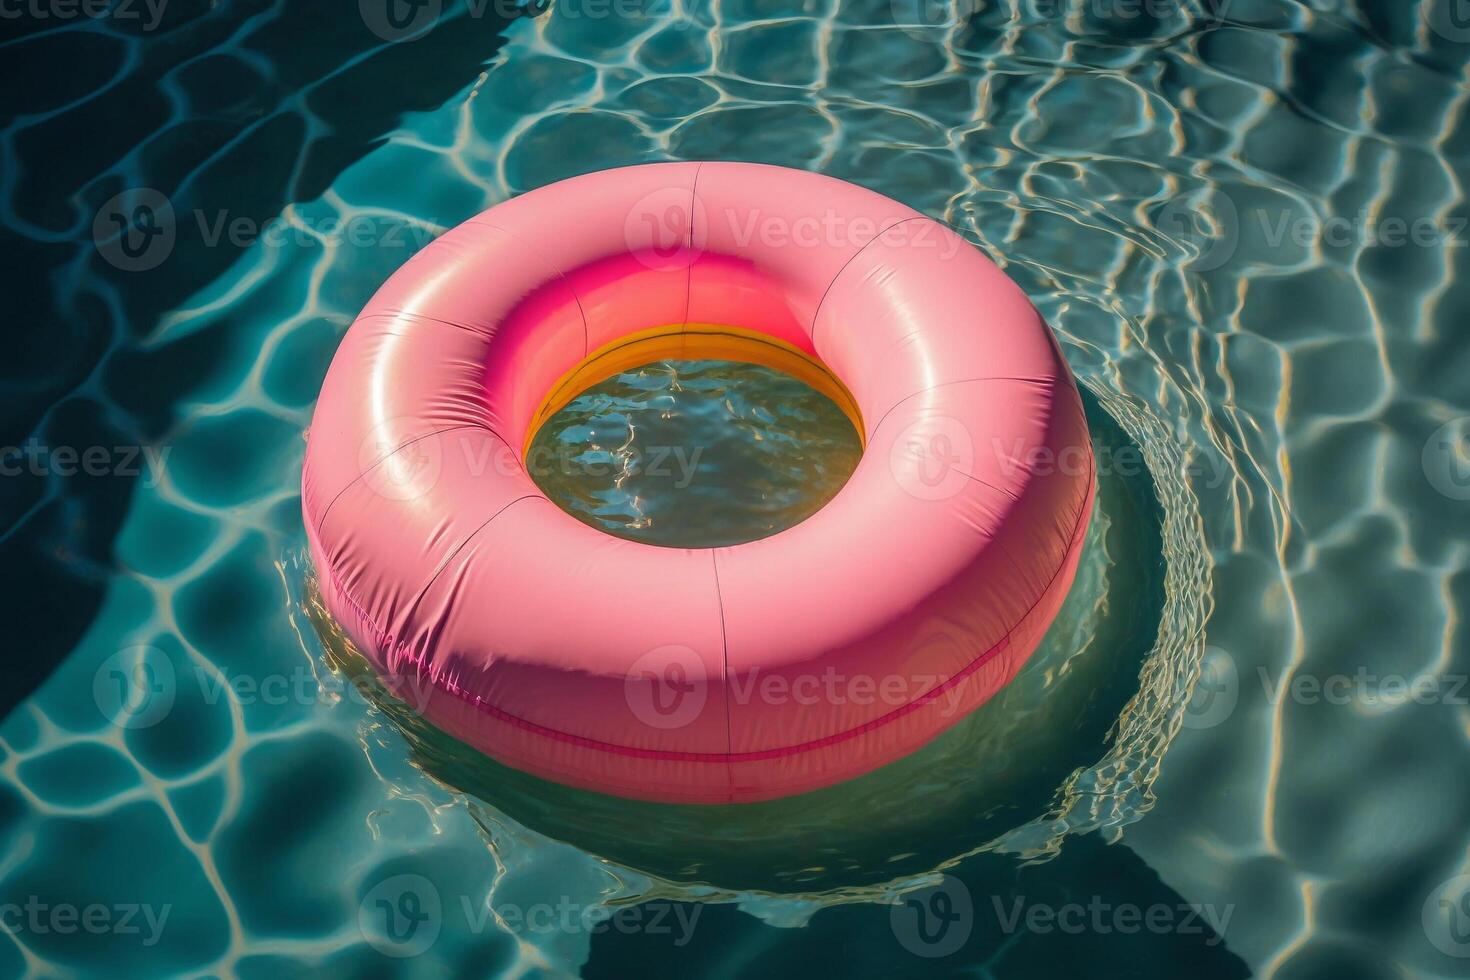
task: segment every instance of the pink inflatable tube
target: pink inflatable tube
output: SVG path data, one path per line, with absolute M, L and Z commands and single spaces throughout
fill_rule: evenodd
M 747 802 L 804 792 L 862 774 L 919 748 L 1000 690 L 1036 648 L 1072 583 L 1091 508 L 1095 469 L 1078 392 L 1051 333 L 1019 289 L 987 259 L 944 226 L 875 193 L 823 176 L 768 166 L 707 162 L 639 166 L 564 180 L 501 204 L 445 234 L 406 263 L 377 293 L 347 333 L 327 375 L 311 427 L 303 479 L 303 513 L 325 603 L 387 684 L 440 728 L 510 766 L 561 782 L 630 798 L 699 803 Z M 849 483 L 808 521 L 761 540 L 719 549 L 667 549 L 614 538 L 579 522 L 546 499 L 526 469 L 533 427 L 575 390 L 617 369 L 650 338 L 698 357 L 728 345 L 732 359 L 762 360 L 757 347 L 831 377 L 866 445 Z

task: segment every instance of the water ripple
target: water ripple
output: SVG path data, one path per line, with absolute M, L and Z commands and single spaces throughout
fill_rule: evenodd
M 1448 680 L 1464 670 L 1464 503 L 1426 477 L 1434 433 L 1470 413 L 1464 345 L 1465 44 L 1436 27 L 1432 5 L 1270 1 L 1181 4 L 1162 19 L 1038 15 L 1033 3 L 981 3 L 961 22 L 893 22 L 922 2 L 676 3 L 612 22 L 577 18 L 569 1 L 481 40 L 460 5 L 445 6 L 477 75 L 437 93 L 430 41 L 361 47 L 333 62 L 280 67 L 256 43 L 286 17 L 279 2 L 239 19 L 208 12 L 145 40 L 112 26 L 35 32 L 0 43 L 0 58 L 27 59 L 78 32 L 97 50 L 90 87 L 55 92 L 0 137 L 0 221 L 39 248 L 74 250 L 54 281 L 61 309 L 97 308 L 110 330 L 87 365 L 38 401 L 36 432 L 47 432 L 70 399 L 97 406 L 136 441 L 163 415 L 168 466 L 129 502 L 95 621 L 45 686 L 0 725 L 0 879 L 9 894 L 176 904 L 179 920 L 146 962 L 153 973 L 287 970 L 291 961 L 345 969 L 380 963 L 358 912 L 385 877 L 421 874 L 450 909 L 429 961 L 458 972 L 574 972 L 597 961 L 590 935 L 516 931 L 502 912 L 540 902 L 620 907 L 659 897 L 736 907 L 773 926 L 816 924 L 818 911 L 865 908 L 1003 854 L 1062 866 L 1092 832 L 1129 847 L 1187 900 L 1237 906 L 1227 945 L 1256 972 L 1291 976 L 1350 965 L 1362 974 L 1454 972 L 1417 912 L 1440 883 L 1466 871 L 1470 719 L 1463 704 L 1334 705 L 1281 695 L 1299 679 L 1369 672 Z M 428 238 L 488 205 L 566 175 L 623 163 L 713 156 L 819 169 L 872 187 L 946 221 L 1003 264 L 1055 327 L 1109 447 L 1141 451 L 1145 472 L 1112 475 L 1069 610 L 1015 690 L 906 767 L 771 819 L 699 817 L 577 798 L 596 819 L 567 818 L 556 791 L 466 758 L 372 692 L 359 696 L 350 655 L 312 615 L 295 490 L 312 398 L 339 335 L 382 278 Z M 167 190 L 187 234 L 206 185 L 239 182 L 235 217 L 277 220 L 281 236 L 179 255 L 148 281 L 101 278 L 89 228 L 98 205 L 156 170 L 156 155 L 179 160 Z M 64 207 L 44 192 L 57 122 L 128 103 L 143 65 L 159 80 L 134 110 L 158 122 L 151 139 L 103 148 L 112 158 Z M 388 136 L 335 168 L 298 150 L 323 144 L 344 115 L 325 111 L 386 57 L 416 102 L 391 120 Z M 143 967 L 140 954 L 21 933 L 0 961 L 28 970 Z M 146 727 L 111 725 L 97 677 L 135 677 L 138 663 L 173 676 L 169 710 Z M 259 78 L 260 105 L 211 106 L 209 81 L 231 71 Z M 1024 781 L 1006 750 L 1018 733 L 1064 732 Z M 281 210 L 255 213 L 254 177 L 312 189 Z M 308 694 L 278 703 L 228 682 L 300 677 Z M 1384 241 L 1390 219 L 1426 220 L 1439 237 L 1406 247 Z M 161 49 L 182 36 L 213 38 L 203 52 L 157 68 Z M 54 480 L 15 516 L 18 529 L 67 492 Z M 954 808 L 916 817 L 894 801 L 941 798 Z M 775 930 L 777 949 L 800 943 L 812 927 Z M 222 119 L 229 125 L 190 152 L 191 134 Z M 89 879 L 87 860 L 119 872 L 111 885 Z M 373 230 L 362 245 L 333 232 L 344 224 Z

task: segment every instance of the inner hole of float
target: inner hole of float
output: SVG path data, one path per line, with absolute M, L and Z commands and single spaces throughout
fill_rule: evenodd
M 526 448 L 526 469 L 550 499 L 574 518 L 614 536 L 667 547 L 719 547 L 760 539 L 801 523 L 832 500 L 853 473 L 862 455 L 861 421 L 847 391 L 815 362 L 790 361 L 794 374 L 754 359 L 666 357 L 635 364 L 617 364 L 588 372 L 598 380 L 552 392 L 532 428 Z

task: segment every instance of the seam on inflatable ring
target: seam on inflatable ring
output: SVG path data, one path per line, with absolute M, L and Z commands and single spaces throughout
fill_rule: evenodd
M 932 385 L 903 397 L 886 411 L 874 426 L 873 433 L 875 437 L 879 429 L 888 416 L 899 407 L 908 401 L 923 394 L 948 386 L 989 381 L 1016 381 L 1047 385 L 1057 385 L 1058 378 L 1014 376 L 991 376 L 987 377 L 960 379 Z
M 324 552 L 328 572 L 337 591 L 346 599 L 358 616 L 380 642 L 386 640 L 391 648 L 390 653 L 412 661 L 418 672 L 422 673 L 424 666 L 422 660 L 408 652 L 407 643 L 381 627 L 377 621 L 353 595 L 341 581 L 341 577 L 335 564 Z M 516 503 L 526 499 L 548 499 L 543 496 L 531 494 L 516 498 L 504 505 L 472 532 L 441 561 L 428 581 L 416 594 L 414 598 L 405 608 L 404 615 L 409 615 L 449 563 L 469 541 L 489 524 Z
M 329 513 L 340 497 L 393 455 L 423 439 L 446 432 L 467 428 L 482 428 L 514 451 L 514 447 L 493 427 L 483 422 L 474 422 L 447 426 L 416 436 L 393 449 L 376 460 L 367 469 L 363 470 L 331 498 L 316 523 L 316 529 L 319 534 Z M 364 313 L 355 320 L 353 325 L 366 320 L 380 319 L 397 322 L 407 319 L 419 319 L 466 331 L 478 331 L 476 327 L 426 314 L 399 309 L 389 311 Z M 584 316 L 584 334 L 586 329 Z
M 353 325 L 361 321 L 376 319 L 385 319 L 391 321 L 422 320 L 465 331 L 483 333 L 483 329 L 495 328 L 482 328 L 422 313 L 398 309 L 392 312 L 382 312 L 361 314 Z M 510 446 L 509 441 L 498 431 L 486 422 L 463 423 L 447 427 L 439 431 L 448 431 L 453 428 L 480 426 Z M 406 443 L 386 455 L 390 456 L 411 443 Z M 493 333 L 486 338 L 487 342 L 493 342 Z M 386 456 L 374 463 L 380 463 Z
M 957 469 L 955 470 L 970 480 L 1009 497 L 1014 501 L 1019 502 L 1020 498 L 1016 493 L 1008 488 L 998 486 L 988 481 L 969 473 L 965 473 Z M 1005 550 L 1003 541 L 997 538 L 997 542 L 1001 544 L 1002 549 Z
M 479 423 L 464 423 L 438 429 L 416 436 L 385 454 L 355 477 L 332 497 L 317 521 L 316 531 L 319 536 L 324 523 L 331 510 L 342 496 L 350 489 L 366 478 L 366 476 L 394 455 L 424 439 L 447 432 L 470 428 L 482 429 L 503 442 L 506 441 L 486 425 Z
M 541 494 L 527 494 L 516 498 L 505 504 L 468 535 L 441 560 L 425 584 L 415 595 L 411 602 L 405 607 L 404 616 L 411 616 L 437 579 L 454 559 L 478 534 L 515 504 L 527 499 L 549 499 Z
M 683 317 L 683 322 L 687 327 L 692 299 L 692 268 L 699 255 L 694 254 L 695 244 L 694 234 L 696 207 L 698 202 L 697 193 L 697 183 L 704 161 L 699 161 L 696 165 L 691 187 L 688 247 L 692 255 L 686 267 L 686 298 Z M 584 353 L 584 357 L 592 352 L 588 348 Z
M 386 319 L 391 321 L 420 320 L 479 334 L 485 339 L 486 343 L 493 343 L 495 332 L 499 329 L 499 325 L 484 327 L 463 323 L 428 314 L 405 310 L 401 308 L 393 308 L 392 312 L 378 312 L 361 314 L 353 325 L 360 321 L 375 319 Z
M 728 646 L 723 599 L 718 570 L 718 548 L 710 550 L 721 629 L 722 661 L 723 662 L 722 673 L 724 693 L 726 742 L 726 756 L 730 753 L 733 743 L 730 720 Z M 727 770 L 727 791 L 733 792 L 733 775 Z
M 434 685 L 435 689 L 450 694 L 479 711 L 524 731 L 583 747 L 625 756 L 670 761 L 728 764 L 769 760 L 823 748 L 865 734 L 917 710 L 954 687 L 1009 646 L 1011 639 L 1051 591 L 1061 573 L 1083 542 L 1082 530 L 1091 508 L 1085 505 L 1094 496 L 1097 486 L 1095 472 L 1084 495 L 1084 504 L 1075 521 L 1069 545 L 1042 592 L 1026 611 L 997 642 L 942 684 L 884 715 L 847 730 L 804 743 L 748 752 L 700 753 L 638 748 L 605 742 L 547 727 L 506 712 L 450 681 Z M 374 634 L 393 641 L 393 652 L 401 653 L 405 644 L 383 631 L 341 584 L 334 582 L 335 587 L 353 607 Z M 410 653 L 406 657 L 420 670 L 424 669 L 422 661 Z
M 827 296 L 835 284 L 850 264 L 870 246 L 879 240 L 886 232 L 899 225 L 910 221 L 921 220 L 933 220 L 924 215 L 920 214 L 896 220 L 883 228 L 872 239 L 865 243 L 848 258 L 837 271 L 825 289 L 814 311 L 808 329 L 808 336 L 815 349 L 815 330 L 819 314 Z
M 391 307 L 381 311 L 364 313 L 360 315 L 353 325 L 360 321 L 383 319 L 392 321 L 419 320 L 431 322 L 483 335 L 488 331 L 492 332 L 486 339 L 493 341 L 493 327 L 484 327 L 450 320 L 429 314 L 404 309 L 400 307 Z
M 1069 537 L 1068 547 L 1064 555 L 1069 557 L 1073 548 L 1077 543 L 1078 532 L 1088 511 L 1087 504 L 1095 491 L 1096 483 L 1095 459 L 1089 439 L 1088 446 L 1088 455 L 1089 469 L 1092 474 L 1084 491 L 1080 508 L 1074 520 L 1074 527 Z M 1053 574 L 1040 594 L 1017 623 L 1009 632 L 1014 632 L 1030 614 L 1040 600 L 1050 589 L 1057 575 L 1066 563 L 1065 557 L 1063 562 Z M 962 474 L 966 477 L 989 488 L 1004 493 L 1019 503 L 1021 499 L 1015 493 L 1005 488 L 996 486 L 970 474 Z M 993 540 L 1016 570 L 1021 567 L 1006 544 L 1004 538 L 998 534 Z
M 538 248 L 525 241 L 523 237 L 507 228 L 492 222 L 481 222 L 471 218 L 470 223 L 500 231 L 508 237 L 521 243 L 548 267 L 567 287 L 572 294 L 578 308 L 584 331 L 584 356 L 588 353 L 590 346 L 590 332 L 584 309 L 580 300 L 580 296 L 572 282 L 566 275 L 559 264 L 553 261 Z

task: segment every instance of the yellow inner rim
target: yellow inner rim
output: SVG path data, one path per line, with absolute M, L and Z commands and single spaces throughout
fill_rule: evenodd
M 529 455 L 531 445 L 542 424 L 590 387 L 627 370 L 661 360 L 724 360 L 760 365 L 789 374 L 829 398 L 849 419 L 865 447 L 864 426 L 856 400 L 842 383 L 822 362 L 788 343 L 756 331 L 725 325 L 704 323 L 666 324 L 627 335 L 591 352 L 556 381 L 533 415 L 523 444 L 523 458 Z

